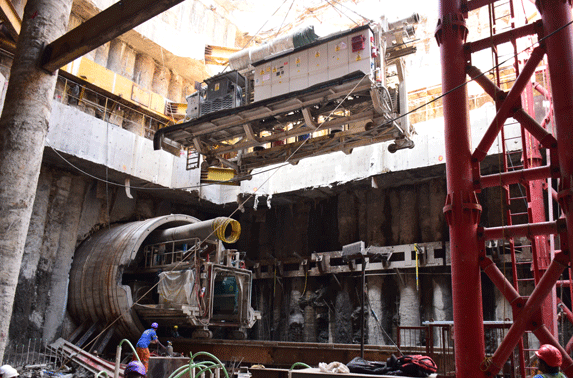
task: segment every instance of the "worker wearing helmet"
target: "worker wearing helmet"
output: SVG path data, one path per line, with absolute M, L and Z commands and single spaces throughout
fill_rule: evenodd
M 566 378 L 564 374 L 560 371 L 560 367 L 562 363 L 562 356 L 560 351 L 555 346 L 548 344 L 543 344 L 535 353 L 539 360 L 538 367 L 540 374 L 535 375 L 534 378 Z
M 16 369 L 9 365 L 4 365 L 0 367 L 0 377 L 3 378 L 10 378 L 19 376 L 19 374 Z
M 148 369 L 148 363 L 150 358 L 149 345 L 157 343 L 163 347 L 163 346 L 158 340 L 156 333 L 157 327 L 158 329 L 158 324 L 154 322 L 151 324 L 151 328 L 144 331 L 136 345 L 136 352 L 139 359 L 144 366 L 147 373 Z M 137 358 L 134 354 L 133 361 L 137 360 Z
M 172 336 L 173 338 L 177 338 L 181 337 L 178 331 L 178 325 L 174 325 L 172 331 Z
M 131 361 L 126 367 L 124 371 L 124 378 L 145 378 L 146 376 L 146 372 L 147 372 L 145 367 L 141 362 L 137 361 Z

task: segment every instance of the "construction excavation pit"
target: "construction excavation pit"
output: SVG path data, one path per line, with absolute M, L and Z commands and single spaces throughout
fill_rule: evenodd
M 101 329 L 111 324 L 118 335 L 137 340 L 143 331 L 154 321 L 168 327 L 178 326 L 179 332 L 194 338 L 212 338 L 212 329 L 225 329 L 229 339 L 245 339 L 247 330 L 252 327 L 259 315 L 250 305 L 251 297 L 252 273 L 247 270 L 239 252 L 223 248 L 223 243 L 233 243 L 240 237 L 240 224 L 233 219 L 222 217 L 204 221 L 185 215 L 169 215 L 138 222 L 129 223 L 100 231 L 80 245 L 70 274 L 69 311 L 78 324 L 87 323 L 98 324 Z

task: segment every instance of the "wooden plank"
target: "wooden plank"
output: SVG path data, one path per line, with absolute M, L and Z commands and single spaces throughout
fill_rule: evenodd
M 117 2 L 48 45 L 44 50 L 41 62 L 41 66 L 46 70 L 52 72 L 98 47 L 128 31 L 185 0 L 123 0 Z
M 4 25 L 7 29 L 11 37 L 17 42 L 21 27 L 21 19 L 13 6 L 11 1 L 7 0 L 0 0 L 0 17 L 2 20 Z

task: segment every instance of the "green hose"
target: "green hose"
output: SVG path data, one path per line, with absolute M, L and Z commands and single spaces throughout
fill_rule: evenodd
M 173 372 L 168 378 L 179 378 L 188 372 L 190 378 L 192 378 L 191 373 L 194 368 L 200 368 L 199 372 L 196 377 L 208 370 L 211 370 L 217 368 L 221 368 L 225 374 L 225 378 L 229 378 L 228 373 L 222 362 L 215 356 L 207 352 L 199 352 L 194 355 L 191 352 L 190 358 L 189 365 L 182 366 Z M 209 361 L 193 362 L 197 356 L 206 356 L 211 358 L 217 362 Z
M 312 367 L 304 363 L 300 362 L 295 362 L 291 367 L 289 370 L 289 371 L 294 369 L 294 368 L 299 366 L 305 368 L 310 368 Z
M 135 349 L 131 343 L 128 339 L 124 339 L 120 341 L 119 346 L 121 347 L 124 342 L 128 342 L 127 343 L 130 347 L 133 352 L 133 353 L 137 358 L 137 359 L 140 363 L 141 361 Z
M 97 378 L 102 374 L 102 373 L 106 375 L 104 376 L 107 378 L 109 378 L 109 376 L 107 372 L 102 370 L 103 371 L 98 372 L 96 376 L 94 377 Z

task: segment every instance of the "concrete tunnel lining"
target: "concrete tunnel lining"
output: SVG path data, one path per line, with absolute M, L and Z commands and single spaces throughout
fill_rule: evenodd
M 159 229 L 199 222 L 199 219 L 188 215 L 174 214 L 141 221 L 128 223 L 99 231 L 86 240 L 78 247 L 70 274 L 70 280 L 68 306 L 70 313 L 78 325 L 88 320 L 94 323 L 99 321 L 108 325 L 120 317 L 114 324 L 117 334 L 134 339 L 138 338 L 145 327 L 132 307 L 134 300 L 131 294 L 131 287 L 122 284 L 123 269 L 135 261 L 142 245 L 152 231 Z

